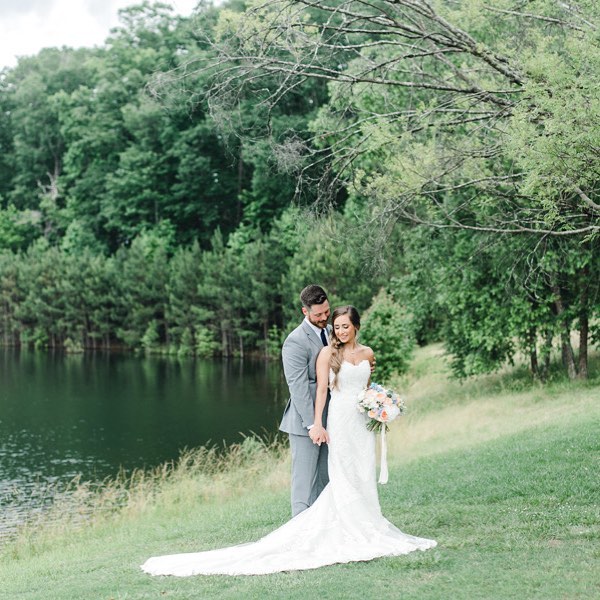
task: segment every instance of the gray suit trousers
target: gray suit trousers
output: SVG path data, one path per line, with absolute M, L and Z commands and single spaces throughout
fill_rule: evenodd
M 309 436 L 299 435 L 289 433 L 289 437 L 292 459 L 291 503 L 292 507 L 292 516 L 295 516 L 312 505 L 329 481 L 327 465 L 328 457 L 328 446 L 324 443 L 320 446 L 313 443 Z

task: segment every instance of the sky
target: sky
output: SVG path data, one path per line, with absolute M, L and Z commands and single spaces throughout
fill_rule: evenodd
M 141 3 L 134 0 L 0 0 L 0 69 L 7 66 L 12 67 L 17 63 L 17 56 L 35 55 L 41 48 L 66 46 L 75 47 L 101 45 L 109 34 L 110 29 L 118 24 L 118 10 L 128 6 Z M 172 5 L 177 14 L 189 16 L 198 0 L 161 0 L 165 3 Z

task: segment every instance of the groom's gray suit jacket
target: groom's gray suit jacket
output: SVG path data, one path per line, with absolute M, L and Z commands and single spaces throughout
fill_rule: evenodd
M 282 352 L 283 368 L 290 392 L 290 398 L 285 409 L 279 430 L 292 434 L 309 436 L 307 427 L 314 423 L 314 408 L 316 396 L 316 363 L 317 357 L 323 346 L 321 339 L 305 320 L 289 334 L 283 345 Z M 326 404 L 323 414 L 323 426 L 326 426 L 329 397 L 328 391 Z M 326 332 L 330 331 L 329 325 Z

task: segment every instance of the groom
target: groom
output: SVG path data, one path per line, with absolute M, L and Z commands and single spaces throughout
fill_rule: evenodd
M 319 285 L 309 285 L 301 291 L 302 311 L 305 317 L 302 323 L 288 335 L 283 345 L 282 351 L 283 367 L 290 394 L 290 398 L 285 409 L 279 430 L 289 433 L 292 458 L 291 495 L 292 517 L 306 509 L 313 503 L 329 481 L 327 466 L 328 452 L 325 436 L 311 436 L 310 431 L 314 425 L 314 407 L 316 395 L 316 359 L 323 346 L 328 344 L 330 309 L 326 293 Z M 326 426 L 329 392 L 323 416 L 323 426 Z

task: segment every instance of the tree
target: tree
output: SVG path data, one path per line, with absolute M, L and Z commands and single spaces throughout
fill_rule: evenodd
M 120 326 L 117 331 L 117 335 L 129 347 L 139 347 L 151 323 L 161 343 L 169 345 L 170 340 L 166 316 L 168 271 L 167 267 L 169 254 L 172 250 L 171 246 L 173 233 L 168 223 L 162 223 L 156 228 L 143 232 L 134 239 L 129 249 L 122 248 L 116 253 L 115 257 L 119 278 L 119 299 L 118 308 L 125 318 L 119 319 Z
M 216 44 L 222 69 L 215 74 L 212 96 L 239 99 L 265 82 L 277 82 L 256 97 L 270 107 L 310 79 L 329 82 L 330 99 L 312 126 L 315 136 L 300 148 L 299 173 L 311 184 L 306 165 L 328 164 L 320 184 L 325 197 L 345 186 L 362 206 L 363 225 L 380 232 L 380 251 L 398 222 L 457 233 L 442 237 L 474 247 L 490 242 L 514 262 L 503 266 L 510 273 L 519 272 L 519 298 L 529 298 L 528 282 L 541 273 L 564 284 L 544 284 L 538 304 L 562 314 L 563 348 L 567 348 L 566 327 L 579 324 L 581 360 L 585 362 L 589 325 L 589 291 L 595 288 L 591 258 L 575 260 L 582 247 L 595 246 L 600 228 L 598 193 L 598 163 L 600 100 L 596 77 L 600 54 L 597 38 L 598 4 L 586 1 L 576 6 L 539 0 L 529 4 L 526 12 L 507 1 L 492 7 L 477 0 L 462 4 L 416 0 L 384 0 L 380 2 L 309 0 L 265 0 L 252 3 L 243 18 L 224 11 Z M 501 330 L 513 332 L 508 306 L 501 310 L 498 295 L 509 279 L 496 276 L 497 292 L 486 286 L 485 273 L 496 273 L 497 266 L 488 255 L 478 269 L 466 271 L 474 277 L 473 305 L 487 306 L 488 332 L 470 346 L 469 357 L 478 349 L 482 363 L 473 369 L 493 368 L 513 354 L 511 340 L 494 337 L 493 309 L 498 307 Z M 580 274 L 570 277 L 571 267 L 552 272 L 545 263 L 556 252 L 561 253 L 560 265 L 580 264 Z M 567 307 L 585 307 L 580 319 L 571 318 Z M 575 373 L 567 351 L 563 351 L 570 375 Z M 529 254 L 522 257 L 509 252 L 517 246 Z M 467 338 L 464 327 L 461 331 L 463 348 Z
M 385 291 L 381 290 L 373 300 L 371 307 L 363 315 L 359 339 L 375 351 L 377 362 L 376 379 L 386 381 L 392 374 L 404 372 L 408 368 L 414 345 L 414 334 L 407 310 L 394 301 Z
M 64 316 L 65 303 L 69 300 L 65 294 L 65 263 L 59 249 L 49 247 L 48 242 L 41 238 L 29 248 L 19 271 L 19 285 L 22 298 L 15 313 L 20 322 L 21 341 L 40 347 L 60 348 L 67 335 L 66 322 Z
M 335 2 L 312 0 L 265 0 L 252 3 L 243 17 L 223 10 L 217 47 L 223 68 L 216 75 L 212 93 L 236 98 L 246 87 L 259 88 L 257 81 L 276 81 L 279 85 L 267 87 L 266 103 L 276 103 L 308 78 L 329 81 L 331 101 L 321 119 L 314 146 L 306 148 L 310 163 L 331 156 L 331 169 L 338 176 L 366 155 L 383 157 L 380 169 L 369 169 L 367 186 L 371 197 L 378 196 L 384 209 L 401 217 L 439 227 L 464 227 L 502 232 L 531 232 L 553 235 L 578 235 L 599 230 L 595 187 L 597 179 L 597 128 L 587 127 L 584 134 L 571 127 L 581 121 L 592 123 L 598 109 L 598 93 L 594 81 L 600 52 L 594 40 L 598 10 L 594 3 L 586 2 L 578 8 L 541 0 L 527 12 L 490 7 L 475 0 L 463 8 L 451 3 L 401 0 L 367 3 L 354 0 Z M 532 163 L 539 163 L 540 132 L 558 144 L 543 172 L 552 172 L 552 161 L 560 160 L 562 149 L 571 148 L 570 179 L 560 176 L 552 179 L 565 202 L 553 202 L 554 211 L 531 189 L 532 170 L 526 170 L 527 159 L 515 164 L 517 148 L 527 153 Z M 494 211 L 478 211 L 478 221 L 457 217 L 457 206 L 494 204 Z M 568 89 L 577 89 L 580 109 L 567 116 Z M 444 202 L 448 191 L 463 191 L 461 204 Z M 511 145 L 513 129 L 519 124 L 520 143 Z M 556 76 L 541 76 L 551 66 Z M 390 182 L 396 182 L 394 195 L 389 196 Z M 523 191 L 529 201 L 522 203 Z
M 51 191 L 55 202 L 60 195 L 58 180 L 63 171 L 65 141 L 60 128 L 59 111 L 53 97 L 61 91 L 70 93 L 86 82 L 90 74 L 88 61 L 93 52 L 87 49 L 75 50 L 44 49 L 37 56 L 20 59 L 16 67 L 4 73 L 1 95 L 4 112 L 3 119 L 8 120 L 13 144 L 6 140 L 12 147 L 13 155 L 12 159 L 11 188 L 7 196 L 18 209 L 37 208 L 39 194 Z
M 204 322 L 210 320 L 210 315 L 203 312 L 200 303 L 198 290 L 202 280 L 203 274 L 201 268 L 202 252 L 197 242 L 190 247 L 181 247 L 176 250 L 169 263 L 169 276 L 167 285 L 168 301 L 166 313 L 166 317 L 172 341 L 178 348 L 184 345 L 184 336 L 190 336 L 188 344 L 191 348 L 195 346 L 196 334 Z
M 381 275 L 369 274 L 369 266 L 364 263 L 360 248 L 368 241 L 363 232 L 357 232 L 357 224 L 351 217 L 333 213 L 319 219 L 304 217 L 297 225 L 297 245 L 290 261 L 289 269 L 283 280 L 283 303 L 286 319 L 290 324 L 296 320 L 300 306 L 298 296 L 301 290 L 310 283 L 317 283 L 326 289 L 332 307 L 349 304 L 353 305 L 361 312 L 369 307 L 382 282 Z
M 451 364 L 455 374 L 460 377 L 492 371 L 521 354 L 528 358 L 532 375 L 541 379 L 547 378 L 554 343 L 557 339 L 564 365 L 570 377 L 587 377 L 587 344 L 591 329 L 590 318 L 598 312 L 598 244 L 586 243 L 576 252 L 560 247 L 569 243 L 566 239 L 548 237 L 541 241 L 529 236 L 500 237 L 489 233 L 445 230 L 422 230 L 414 228 L 404 234 L 403 267 L 391 283 L 395 299 L 408 309 L 415 326 L 415 331 L 426 339 L 434 321 L 434 339 L 442 339 L 452 356 Z M 579 356 L 576 362 L 570 334 L 574 328 L 580 331 Z
M 19 284 L 20 270 L 19 262 L 14 255 L 10 252 L 3 251 L 0 255 L 0 333 L 2 340 L 2 345 L 9 346 L 16 346 L 20 345 L 20 337 L 22 329 L 20 320 L 18 316 L 19 306 L 24 298 L 24 292 Z

